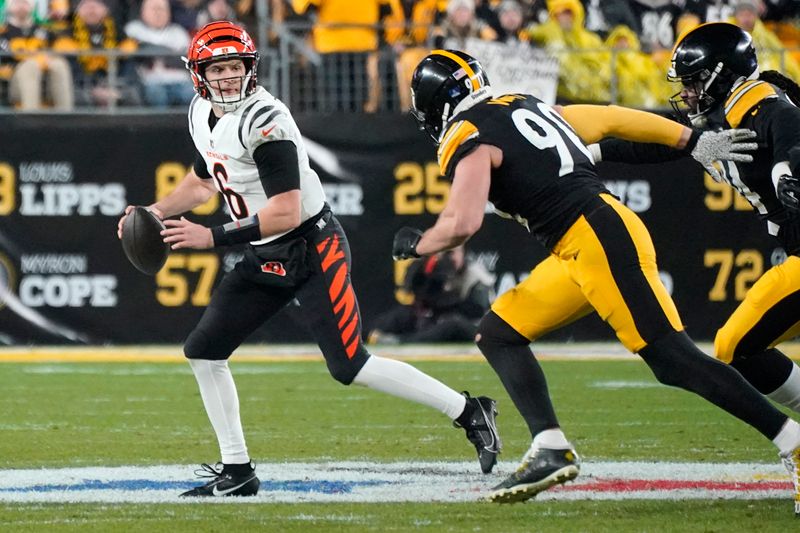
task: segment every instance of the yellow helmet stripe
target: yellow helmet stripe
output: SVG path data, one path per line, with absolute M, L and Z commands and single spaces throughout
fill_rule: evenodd
M 473 90 L 477 90 L 481 87 L 481 83 L 473 70 L 466 61 L 457 55 L 445 50 L 440 49 L 432 51 L 431 55 L 440 55 L 448 58 L 452 60 L 462 68 L 463 68 L 471 81 Z

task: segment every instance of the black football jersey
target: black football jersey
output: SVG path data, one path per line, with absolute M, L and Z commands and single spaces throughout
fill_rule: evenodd
M 483 101 L 458 114 L 449 122 L 441 140 L 437 154 L 442 174 L 451 180 L 458 162 L 480 144 L 490 144 L 503 150 L 503 161 L 501 167 L 492 169 L 489 198 L 499 215 L 517 220 L 539 239 L 548 249 L 552 248 L 575 221 L 592 205 L 597 205 L 598 194 L 609 192 L 599 179 L 591 153 L 570 125 L 550 106 L 531 95 L 511 94 Z
M 715 128 L 747 128 L 756 132 L 759 146 L 753 154 L 753 163 L 740 163 L 724 162 L 723 167 L 725 180 L 747 199 L 767 226 L 769 233 L 777 237 L 787 252 L 795 255 L 800 254 L 800 217 L 788 211 L 777 197 L 776 184 L 772 176 L 772 168 L 777 163 L 786 160 L 795 176 L 800 169 L 800 110 L 776 87 L 763 81 L 747 81 L 733 91 L 722 108 L 710 117 L 710 125 Z
M 720 168 L 723 179 L 745 197 L 765 224 L 769 233 L 777 238 L 787 253 L 800 256 L 800 217 L 787 210 L 777 196 L 776 183 L 772 176 L 772 169 L 776 163 L 787 161 L 793 175 L 800 175 L 800 109 L 793 105 L 781 90 L 764 81 L 752 80 L 742 84 L 731 93 L 724 104 L 709 115 L 707 128 L 713 130 L 733 128 L 747 128 L 756 132 L 758 148 L 752 153 L 754 160 L 748 163 L 720 162 Z M 624 141 L 616 139 L 607 139 L 600 143 L 603 160 L 630 163 L 652 163 L 676 159 L 682 156 L 683 152 L 662 146 Z

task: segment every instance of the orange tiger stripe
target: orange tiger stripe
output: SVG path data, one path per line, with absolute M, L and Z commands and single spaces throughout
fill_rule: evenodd
M 340 316 L 338 327 L 343 345 L 349 359 L 353 358 L 359 345 L 359 335 L 353 335 L 359 326 L 359 318 L 356 309 L 356 300 L 352 285 L 347 281 L 348 269 L 344 254 L 339 245 L 338 235 L 328 238 L 317 244 L 317 250 L 322 259 L 321 263 L 323 272 L 327 272 L 338 260 L 344 260 L 336 271 L 329 287 L 329 297 L 333 307 L 334 314 Z
M 349 359 L 352 359 L 355 354 L 357 348 L 359 343 L 358 342 L 359 339 L 356 337 L 351 344 L 346 347 L 346 352 Z
M 333 280 L 329 288 L 329 294 L 331 303 L 335 303 L 338 299 L 341 294 L 346 279 L 347 273 L 346 265 L 344 263 L 339 269 L 334 276 Z
M 353 334 L 353 332 L 358 324 L 358 319 L 354 319 L 350 321 L 347 327 L 342 330 L 342 344 L 347 344 L 347 342 Z
M 334 308 L 334 313 L 338 314 L 342 310 L 342 317 L 338 324 L 340 330 L 353 314 L 355 307 L 355 297 L 351 285 L 348 285 L 343 296 L 339 302 Z
M 321 242 L 317 244 L 317 251 L 320 256 L 323 252 L 328 245 L 331 241 L 331 240 L 330 236 Z
M 333 263 L 340 259 L 344 259 L 344 254 L 339 245 L 338 236 L 334 235 L 333 240 L 331 246 L 329 250 L 323 259 L 322 264 L 322 269 L 326 273 Z

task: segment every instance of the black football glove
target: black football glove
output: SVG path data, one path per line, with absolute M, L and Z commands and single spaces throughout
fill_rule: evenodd
M 397 260 L 412 258 L 419 258 L 420 256 L 416 251 L 416 247 L 423 234 L 419 229 L 408 227 L 404 227 L 396 232 L 393 242 L 392 254 L 394 259 Z
M 777 194 L 778 198 L 789 211 L 796 212 L 800 212 L 800 180 L 790 175 L 783 175 L 778 178 L 777 187 Z

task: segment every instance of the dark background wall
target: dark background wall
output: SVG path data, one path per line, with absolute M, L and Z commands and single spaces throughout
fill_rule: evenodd
M 0 343 L 180 343 L 198 319 L 216 281 L 238 258 L 237 250 L 174 253 L 157 277 L 143 276 L 127 262 L 116 236 L 116 222 L 127 204 L 149 204 L 180 180 L 191 162 L 192 152 L 184 115 L 140 116 L 6 116 L 0 117 L 0 297 Z M 330 203 L 348 231 L 354 256 L 353 276 L 365 325 L 394 302 L 395 265 L 390 256 L 392 234 L 402 225 L 428 226 L 443 206 L 449 187 L 438 175 L 433 146 L 408 117 L 396 115 L 319 114 L 296 117 L 314 164 L 326 185 Z M 667 164 L 639 166 L 601 164 L 601 175 L 613 192 L 642 217 L 653 235 L 664 280 L 670 288 L 692 337 L 710 340 L 754 280 L 783 256 L 744 201 L 729 188 L 712 183 L 690 159 Z M 467 247 L 497 273 L 499 293 L 518 282 L 545 253 L 518 224 L 488 214 L 483 229 Z M 302 325 L 303 310 L 291 307 L 258 332 L 252 340 L 307 341 L 312 339 Z M 550 336 L 551 340 L 612 340 L 607 327 L 593 316 Z M 217 201 L 188 216 L 197 222 L 209 224 L 227 220 Z

